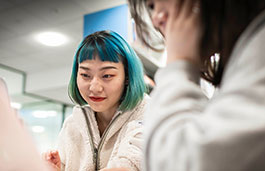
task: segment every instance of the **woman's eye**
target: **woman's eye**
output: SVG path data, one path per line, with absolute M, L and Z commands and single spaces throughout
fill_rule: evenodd
M 79 74 L 83 77 L 85 78 L 89 78 L 91 77 L 87 74 Z
M 109 74 L 104 74 L 106 75 L 103 75 L 103 78 L 110 78 L 114 76 Z

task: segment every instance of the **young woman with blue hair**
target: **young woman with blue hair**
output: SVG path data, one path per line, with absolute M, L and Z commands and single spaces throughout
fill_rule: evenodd
M 51 151 L 46 153 L 45 157 L 56 170 L 97 170 L 115 168 L 122 168 L 125 170 L 140 170 L 142 158 L 142 146 L 141 148 L 143 126 L 141 121 L 148 97 L 145 93 L 146 89 L 144 78 L 143 67 L 141 62 L 133 50 L 123 38 L 115 32 L 109 31 L 100 31 L 87 36 L 81 43 L 78 48 L 74 59 L 71 79 L 69 85 L 69 95 L 73 101 L 77 104 L 73 110 L 73 114 L 66 119 L 59 136 L 58 151 Z

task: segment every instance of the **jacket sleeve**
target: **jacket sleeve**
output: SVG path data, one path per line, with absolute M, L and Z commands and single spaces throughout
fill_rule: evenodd
M 204 96 L 200 88 L 197 83 L 199 78 L 198 71 L 193 65 L 185 61 L 177 61 L 158 71 L 155 78 L 157 84 L 151 97 L 151 102 L 147 109 L 145 120 L 147 129 L 145 141 L 145 150 L 146 170 L 162 171 L 160 170 L 201 171 L 244 171 L 253 170 L 258 171 L 265 170 L 265 66 L 265 55 L 264 51 L 265 47 L 265 28 L 255 38 L 251 39 L 241 53 L 234 57 L 227 67 L 218 95 L 209 101 Z
M 114 149 L 114 153 L 115 153 L 108 163 L 107 168 L 128 168 L 132 171 L 138 171 L 143 169 L 141 169 L 141 165 L 143 160 L 143 125 L 142 121 L 138 120 L 134 120 L 130 122 L 126 125 L 126 126 L 122 131 L 118 138 L 119 139 L 115 145 Z

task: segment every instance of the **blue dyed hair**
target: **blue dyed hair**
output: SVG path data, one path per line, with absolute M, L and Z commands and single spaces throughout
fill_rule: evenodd
M 88 104 L 82 97 L 78 89 L 77 84 L 77 75 L 79 64 L 86 60 L 94 60 L 97 54 L 101 61 L 108 61 L 117 63 L 122 62 L 124 66 L 125 72 L 125 80 L 129 81 L 125 86 L 123 94 L 121 98 L 121 102 L 119 110 L 125 111 L 133 109 L 143 98 L 144 94 L 146 91 L 146 86 L 144 80 L 143 66 L 140 60 L 134 51 L 126 41 L 118 34 L 112 31 L 99 31 L 85 37 L 79 46 L 76 53 L 74 57 L 72 72 L 70 81 L 68 89 L 69 95 L 72 101 L 80 105 Z

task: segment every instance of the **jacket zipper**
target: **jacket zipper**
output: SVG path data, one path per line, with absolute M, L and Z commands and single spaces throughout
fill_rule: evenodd
M 107 134 L 108 134 L 108 133 L 110 129 L 110 128 L 120 115 L 122 113 L 119 113 L 110 123 L 107 127 L 103 133 L 103 134 L 100 140 L 98 147 L 98 149 L 94 148 L 96 149 L 96 156 L 95 154 L 96 158 L 96 166 L 95 164 L 96 168 L 96 171 L 100 170 L 99 169 L 98 167 L 99 167 L 100 158 L 100 154 L 99 156 L 101 150 Z
M 98 169 L 97 159 L 98 153 L 98 149 L 97 148 L 93 146 L 94 150 L 94 157 L 93 161 L 95 166 L 95 170 L 97 171 Z
M 93 161 L 95 168 L 96 171 L 100 170 L 99 169 L 99 160 L 100 162 L 99 154 L 100 150 L 101 152 L 102 146 L 102 145 L 110 129 L 110 128 L 117 119 L 121 114 L 120 112 L 113 120 L 112 120 L 103 133 L 103 134 L 100 140 L 98 147 L 98 150 L 94 145 L 94 143 L 92 131 L 90 126 L 86 110 L 85 109 L 81 107 L 82 110 L 86 120 L 88 128 L 88 131 L 90 135 L 89 137 L 90 137 L 91 150 L 93 153 Z

